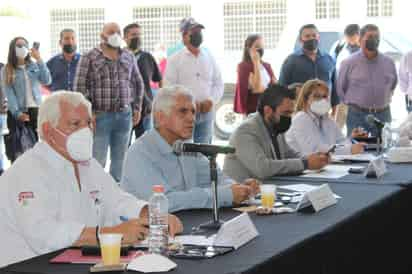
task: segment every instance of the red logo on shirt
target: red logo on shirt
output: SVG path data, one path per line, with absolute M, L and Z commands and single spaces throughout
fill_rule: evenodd
M 18 201 L 21 202 L 25 200 L 26 199 L 33 199 L 34 197 L 34 196 L 33 192 L 20 192 L 18 196 Z

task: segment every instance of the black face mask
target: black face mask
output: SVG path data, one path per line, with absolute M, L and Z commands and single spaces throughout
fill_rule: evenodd
M 264 54 L 264 49 L 263 48 L 259 48 L 256 50 L 257 52 L 260 56 L 261 59 Z
M 371 37 L 367 39 L 365 45 L 366 49 L 368 49 L 370 51 L 377 51 L 379 44 L 380 40 L 379 39 L 374 37 Z
M 273 124 L 273 129 L 276 133 L 281 134 L 285 132 L 290 128 L 291 124 L 291 117 L 289 116 L 280 115 L 280 121 Z
M 76 51 L 77 48 L 76 45 L 65 44 L 64 46 L 63 44 L 63 51 L 66 53 L 70 54 Z
M 133 50 L 135 50 L 139 49 L 141 45 L 141 41 L 140 37 L 135 37 L 130 40 L 129 48 Z
M 303 42 L 303 47 L 305 50 L 312 51 L 316 50 L 318 47 L 318 40 L 314 39 L 310 39 L 312 40 L 307 40 Z
M 202 33 L 200 32 L 195 32 L 190 35 L 190 43 L 193 47 L 198 48 L 201 44 L 203 40 L 202 35 Z

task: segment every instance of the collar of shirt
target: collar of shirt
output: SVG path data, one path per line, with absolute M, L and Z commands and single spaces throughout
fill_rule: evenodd
M 80 59 L 80 53 L 75 53 L 75 55 L 73 57 L 72 61 L 69 62 L 71 62 L 76 61 Z M 64 58 L 63 52 L 62 54 L 61 52 L 58 56 L 59 59 L 67 62 Z
M 111 60 L 113 62 L 118 62 L 127 68 L 128 68 L 129 65 L 133 63 L 132 61 L 133 56 L 129 51 L 119 48 L 119 58 L 116 60 Z M 96 66 L 99 67 L 103 67 L 106 62 L 109 59 L 104 56 L 103 51 L 100 44 L 100 46 L 95 48 L 96 49 L 98 53 L 96 56 Z
M 325 115 L 319 116 L 315 114 L 309 110 L 310 111 L 304 111 L 304 113 L 305 113 L 312 119 L 316 126 L 317 125 L 319 127 L 321 126 L 321 122 L 325 120 Z
M 303 49 L 304 48 L 300 48 L 295 51 L 295 55 L 301 56 L 306 55 Z M 325 51 L 324 53 L 319 47 L 317 50 L 317 58 L 319 57 L 323 57 L 325 55 Z
M 196 58 L 200 57 L 204 55 L 203 48 L 199 48 L 199 54 L 200 55 L 196 56 L 186 47 L 185 46 L 182 50 L 185 55 L 188 55 L 193 57 Z
M 69 161 L 66 159 L 56 151 L 48 144 L 45 142 L 41 141 L 35 145 L 37 146 L 40 155 L 50 166 L 53 170 L 60 170 L 73 169 L 73 164 Z
M 358 52 L 354 54 L 359 54 L 359 56 L 368 63 L 377 63 L 381 58 L 381 54 L 378 50 L 378 52 L 375 58 L 371 59 L 368 59 L 362 50 L 361 50 Z
M 147 132 L 149 138 L 147 139 L 154 144 L 156 144 L 156 146 L 161 154 L 163 155 L 167 155 L 173 153 L 173 149 L 171 145 L 169 145 L 166 141 L 159 133 L 156 129 L 152 129 Z

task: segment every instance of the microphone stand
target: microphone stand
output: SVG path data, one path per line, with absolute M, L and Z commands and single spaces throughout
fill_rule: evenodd
M 217 186 L 218 180 L 218 176 L 216 159 L 217 155 L 213 154 L 214 155 L 209 155 L 207 156 L 209 160 L 210 169 L 211 183 L 211 188 L 213 203 L 213 220 L 207 223 L 206 223 L 199 225 L 198 229 L 208 231 L 215 231 L 219 230 L 223 223 L 219 218 L 218 196 Z
M 377 127 L 378 132 L 377 141 L 377 154 L 379 155 L 383 152 L 382 143 L 382 135 L 383 131 L 381 127 Z

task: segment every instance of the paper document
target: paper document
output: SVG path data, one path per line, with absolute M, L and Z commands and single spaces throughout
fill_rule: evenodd
M 319 188 L 319 186 L 312 185 L 306 184 L 293 184 L 289 185 L 283 185 L 278 187 L 280 188 L 297 192 L 305 193 L 313 190 Z M 341 198 L 339 195 L 335 194 L 334 193 L 335 198 Z M 297 198 L 300 198 L 301 200 L 302 196 L 301 196 Z
M 348 175 L 348 170 L 351 168 L 360 168 L 360 166 L 346 165 L 328 165 L 323 168 L 323 169 L 315 171 L 311 170 L 306 170 L 302 176 L 301 174 L 301 177 L 312 178 L 323 178 L 334 179 L 338 179 L 346 175 Z
M 203 235 L 184 235 L 176 236 L 174 239 L 174 241 L 183 245 L 191 245 L 208 246 L 212 246 L 215 238 L 216 233 L 213 236 L 207 237 Z
M 369 162 L 375 159 L 377 157 L 373 154 L 369 153 L 361 153 L 363 154 L 339 155 L 333 155 L 332 157 L 332 161 L 344 161 L 363 162 Z

